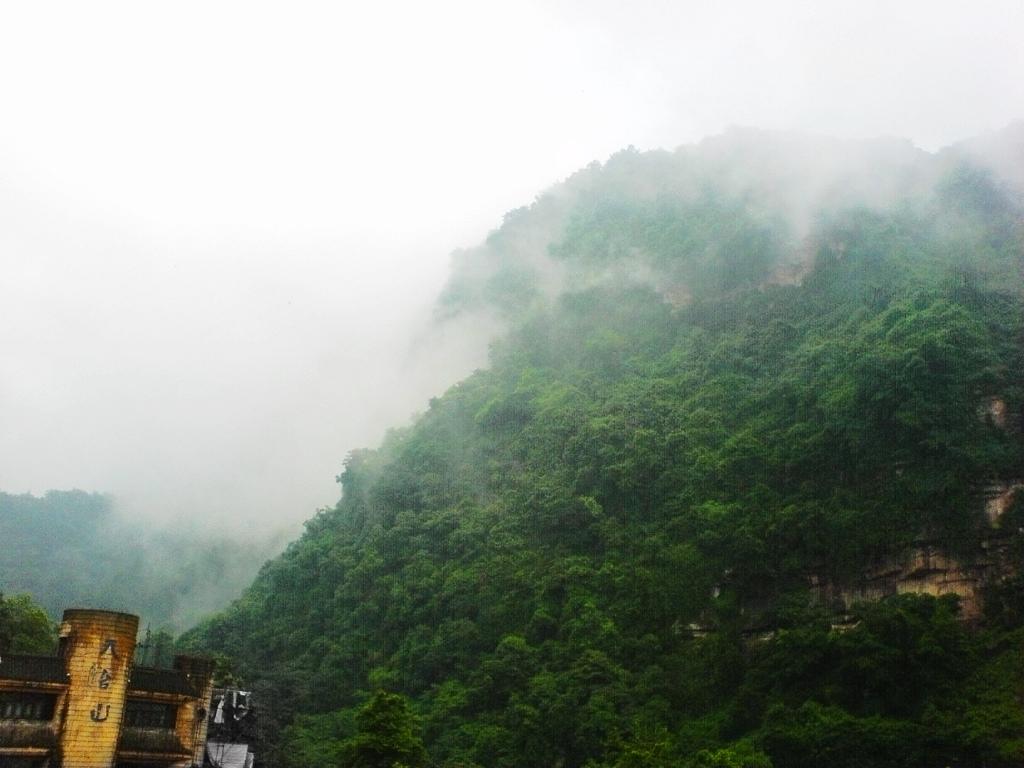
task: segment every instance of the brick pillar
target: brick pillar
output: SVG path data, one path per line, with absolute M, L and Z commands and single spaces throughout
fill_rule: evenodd
M 192 764 L 200 767 L 203 763 L 213 686 L 214 661 L 210 658 L 179 655 L 174 658 L 174 668 L 187 674 L 197 696 L 179 707 L 176 723 L 176 732 L 183 745 L 192 755 Z
M 134 652 L 139 618 L 133 615 L 95 610 L 70 609 L 65 611 L 60 631 L 62 651 L 64 655 L 69 682 L 66 710 L 60 740 L 61 768 L 110 768 L 114 765 L 127 691 L 128 675 Z

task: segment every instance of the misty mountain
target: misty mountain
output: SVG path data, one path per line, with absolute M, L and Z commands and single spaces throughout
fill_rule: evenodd
M 29 593 L 56 621 L 68 607 L 91 607 L 136 613 L 154 627 L 180 631 L 205 615 L 222 607 L 249 582 L 265 559 L 277 551 L 276 541 L 253 542 L 228 535 L 204 534 L 147 525 L 119 515 L 110 496 L 80 491 L 51 491 L 42 496 L 0 494 L 0 594 Z
M 966 567 L 985 558 L 996 540 L 1019 563 L 1024 504 L 1011 501 L 996 522 L 985 511 L 984 487 L 1024 476 L 1024 443 L 1015 424 L 1024 409 L 1024 221 L 1019 192 L 1020 130 L 930 154 L 900 140 L 857 142 L 740 130 L 671 152 L 624 151 L 580 171 L 514 212 L 481 245 L 459 252 L 435 314 L 438 325 L 475 317 L 504 326 L 487 365 L 439 396 L 412 426 L 392 431 L 379 448 L 352 452 L 341 475 L 342 500 L 306 523 L 305 533 L 265 567 L 237 601 L 184 636 L 183 645 L 229 656 L 264 704 L 270 761 L 295 766 L 334 764 L 354 736 L 357 708 L 375 688 L 399 692 L 410 699 L 434 764 L 449 766 L 853 766 L 1014 765 L 1024 759 L 1021 713 L 1024 591 L 1019 572 L 991 585 L 977 629 L 959 621 L 957 596 L 899 595 L 877 603 L 828 604 L 812 585 L 856 586 L 870 567 L 924 543 Z M 985 416 L 995 399 L 1010 418 Z

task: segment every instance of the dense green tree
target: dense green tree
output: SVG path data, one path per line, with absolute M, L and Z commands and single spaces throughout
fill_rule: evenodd
M 0 592 L 0 654 L 9 653 L 43 654 L 52 652 L 56 643 L 56 631 L 43 609 L 34 602 L 29 595 L 15 595 L 6 597 Z
M 427 756 L 421 739 L 419 718 L 412 712 L 406 699 L 400 695 L 378 689 L 362 706 L 323 716 L 301 717 L 284 733 L 284 758 L 287 764 L 297 768 L 312 766 L 336 766 L 340 768 L 417 768 L 426 764 Z
M 345 768 L 418 768 L 426 764 L 427 756 L 418 732 L 418 719 L 412 712 L 406 699 L 400 695 L 379 690 L 370 699 L 355 715 L 356 732 L 352 737 L 342 742 L 339 747 L 339 765 Z
M 423 717 L 423 742 L 438 765 L 532 768 L 662 764 L 796 768 L 812 765 L 1013 765 L 1024 735 L 1011 703 L 1020 695 L 1020 581 L 993 585 L 988 629 L 971 634 L 958 619 L 955 600 L 908 596 L 857 607 L 842 621 L 811 599 L 810 582 L 856 587 L 866 570 L 925 540 L 965 564 L 988 553 L 982 541 L 1018 549 L 1019 508 L 993 529 L 984 513 L 983 486 L 1020 477 L 1024 461 L 1021 436 L 983 416 L 987 398 L 1001 396 L 1010 415 L 1024 412 L 1024 219 L 1018 199 L 962 156 L 931 157 L 907 147 L 864 147 L 870 166 L 855 168 L 841 147 L 743 135 L 678 153 L 625 152 L 579 173 L 526 209 L 516 210 L 480 247 L 460 254 L 439 309 L 441 319 L 491 312 L 506 323 L 487 366 L 434 399 L 413 425 L 390 432 L 377 450 L 353 452 L 341 473 L 342 501 L 308 522 L 304 535 L 265 567 L 240 600 L 187 635 L 185 644 L 226 654 L 264 690 L 284 735 L 268 727 L 268 737 L 294 765 L 335 764 L 357 737 L 354 716 L 369 689 L 399 690 Z M 827 189 L 800 177 L 800 162 L 817 162 L 823 151 L 849 171 Z M 880 206 L 872 189 L 902 190 L 892 205 Z M 794 218 L 793 200 L 816 200 Z
M 273 542 L 244 542 L 236 539 L 215 537 L 198 539 L 193 533 L 146 524 L 117 514 L 112 497 L 77 491 L 49 491 L 41 496 L 0 494 L 0 583 L 7 591 L 31 594 L 53 620 L 58 620 L 66 608 L 98 605 L 139 615 L 147 622 L 179 632 L 205 614 L 222 606 L 250 581 L 262 559 L 275 551 Z
M 692 768 L 772 768 L 772 762 L 765 754 L 746 741 L 742 741 L 714 750 L 703 750 L 697 753 L 691 762 Z

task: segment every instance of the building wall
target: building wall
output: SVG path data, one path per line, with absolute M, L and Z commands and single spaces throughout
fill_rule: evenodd
M 188 675 L 199 696 L 186 702 L 179 708 L 176 729 L 182 743 L 192 756 L 192 765 L 203 765 L 209 718 L 209 708 L 212 696 L 214 663 L 210 659 L 179 656 L 175 660 L 174 667 Z
M 86 610 L 70 610 L 65 612 L 61 630 L 61 649 L 66 661 L 69 684 L 69 691 L 60 742 L 62 768 L 109 768 L 114 762 L 123 717 L 130 665 L 134 654 L 139 617 L 126 614 Z
M 176 656 L 173 670 L 132 667 L 139 619 L 132 615 L 102 611 L 73 609 L 66 611 L 60 629 L 60 646 L 57 657 L 8 657 L 0 666 L 0 693 L 10 697 L 6 719 L 0 707 L 0 764 L 11 761 L 48 768 L 113 768 L 120 763 L 144 763 L 155 768 L 183 768 L 203 764 L 214 664 L 206 658 Z M 53 718 L 41 710 L 25 710 L 26 701 L 38 701 L 39 693 L 54 697 Z M 138 709 L 138 705 L 164 707 L 170 720 L 154 723 L 139 722 L 154 712 Z M 134 727 L 129 727 L 124 718 L 129 701 L 135 702 Z

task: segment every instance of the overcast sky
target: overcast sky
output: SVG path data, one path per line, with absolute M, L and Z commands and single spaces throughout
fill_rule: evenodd
M 0 490 L 15 493 L 74 487 L 115 493 L 132 513 L 179 521 L 242 521 L 255 530 L 294 525 L 338 498 L 334 479 L 348 450 L 369 445 L 483 360 L 483 341 L 431 340 L 418 336 L 455 247 L 475 244 L 510 210 L 576 169 L 626 146 L 672 148 L 736 125 L 803 130 L 849 137 L 900 135 L 928 150 L 1024 118 L 1024 2 L 579 2 L 143 3 L 2 3 L 0 16 Z

